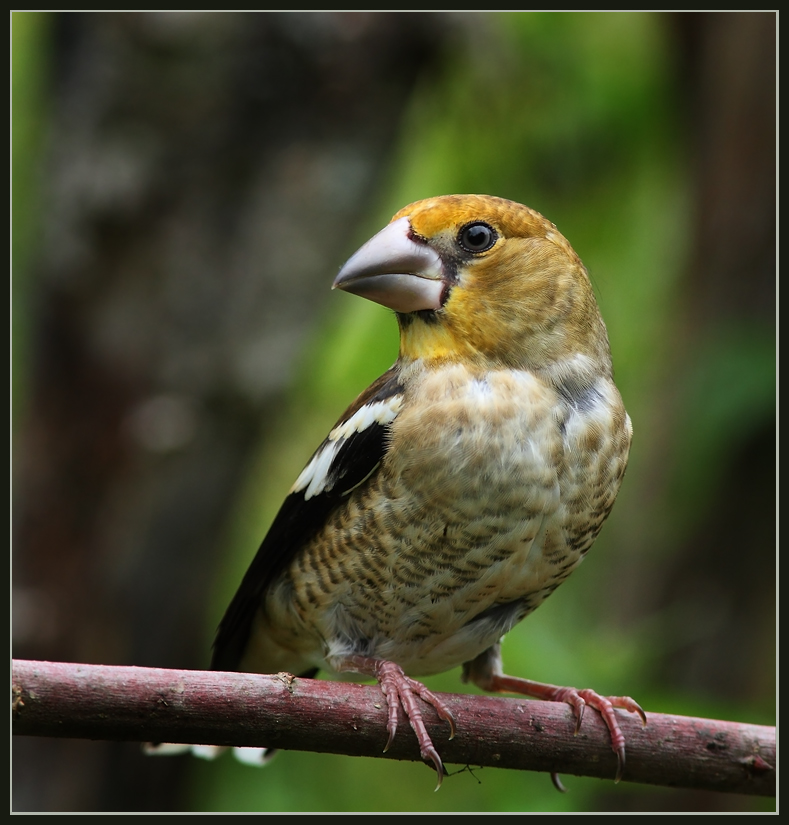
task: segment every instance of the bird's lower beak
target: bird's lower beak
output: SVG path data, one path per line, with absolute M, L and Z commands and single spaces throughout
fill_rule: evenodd
M 444 271 L 440 257 L 429 246 L 416 242 L 409 237 L 410 225 L 408 217 L 402 217 L 387 226 L 359 249 L 343 266 L 334 281 L 333 287 L 356 294 L 383 305 L 397 312 L 406 313 L 424 310 L 435 310 L 441 307 L 445 284 Z

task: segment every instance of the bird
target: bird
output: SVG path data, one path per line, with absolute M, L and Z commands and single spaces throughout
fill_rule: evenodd
M 487 691 L 513 693 L 570 704 L 578 732 L 586 705 L 603 715 L 617 759 L 617 781 L 625 765 L 625 742 L 614 708 L 646 716 L 631 697 L 603 697 L 592 691 L 540 683 L 504 674 L 500 647 L 503 636 L 539 606 L 585 558 L 613 507 L 627 464 L 633 428 L 614 380 L 608 334 L 585 265 L 553 223 L 528 206 L 490 195 L 441 195 L 406 205 L 343 265 L 331 286 L 392 309 L 400 328 L 398 360 L 348 407 L 295 480 L 217 629 L 211 669 L 315 677 L 319 671 L 377 681 L 387 704 L 387 749 L 395 737 L 401 707 L 416 736 L 422 759 L 436 769 L 440 786 L 446 770 L 422 718 L 425 706 L 432 706 L 454 736 L 456 723 L 445 703 L 417 679 L 462 666 L 462 679 Z

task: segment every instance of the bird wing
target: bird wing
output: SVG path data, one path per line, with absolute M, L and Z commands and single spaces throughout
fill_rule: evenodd
M 396 368 L 392 367 L 363 392 L 342 416 L 307 464 L 284 501 L 219 626 L 213 648 L 211 670 L 237 671 L 248 641 L 255 615 L 264 602 L 266 590 L 309 539 L 319 531 L 333 510 L 351 490 L 367 482 L 377 469 L 387 451 L 389 430 L 402 405 L 403 391 Z

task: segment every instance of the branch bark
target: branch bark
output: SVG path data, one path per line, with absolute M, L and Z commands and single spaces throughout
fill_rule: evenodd
M 248 746 L 256 746 L 419 761 L 415 739 L 404 722 L 389 751 L 384 754 L 386 710 L 378 687 L 296 678 L 288 674 L 267 675 L 104 666 L 17 660 L 13 661 L 13 731 L 15 735 Z M 613 779 L 617 765 L 606 729 L 597 713 L 588 712 L 576 737 L 570 708 L 561 704 L 473 695 L 442 695 L 457 720 L 457 736 L 449 742 L 447 726 L 425 705 L 424 714 L 430 732 L 446 763 L 533 770 Z M 620 723 L 627 740 L 627 760 L 623 781 L 766 796 L 775 795 L 775 727 L 650 713 L 645 729 L 635 717 L 619 712 Z

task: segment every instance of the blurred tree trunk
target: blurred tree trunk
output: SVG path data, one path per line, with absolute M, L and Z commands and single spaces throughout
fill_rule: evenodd
M 295 358 L 329 290 L 331 278 L 354 242 L 353 232 L 376 188 L 413 85 L 441 50 L 453 21 L 452 15 L 340 13 L 63 13 L 54 15 L 53 110 L 41 219 L 43 236 L 35 257 L 29 396 L 16 439 L 14 469 L 14 656 L 29 658 L 190 668 L 205 667 L 204 610 L 223 527 L 252 452 L 287 384 Z M 20 739 L 14 742 L 14 811 L 169 811 L 181 806 L 183 760 L 144 760 L 132 745 Z
M 661 550 L 660 563 L 641 584 L 641 613 L 647 603 L 674 622 L 675 638 L 662 664 L 665 684 L 691 695 L 716 697 L 717 703 L 768 708 L 775 695 L 775 603 L 773 598 L 776 570 L 776 457 L 775 374 L 765 372 L 776 346 L 776 14 L 775 13 L 679 13 L 671 15 L 677 76 L 691 181 L 693 244 L 684 278 L 683 317 L 678 319 L 679 341 L 666 341 L 670 371 L 663 390 L 673 410 L 651 435 L 655 487 L 675 541 Z M 670 800 L 674 811 L 737 811 L 735 799 L 698 792 L 679 792 Z M 644 795 L 633 799 L 639 810 L 665 810 L 665 797 Z M 704 447 L 711 441 L 724 459 L 720 465 Z M 620 806 L 607 790 L 602 798 Z M 748 719 L 769 725 L 770 719 Z
M 674 663 L 686 685 L 744 701 L 770 694 L 775 687 L 759 676 L 769 672 L 775 634 L 775 603 L 764 599 L 765 580 L 774 581 L 776 538 L 776 436 L 774 372 L 763 374 L 776 342 L 776 16 L 772 13 L 694 13 L 675 16 L 682 63 L 680 85 L 684 88 L 694 196 L 694 242 L 686 278 L 687 323 L 676 377 L 681 387 L 707 382 L 706 407 L 709 428 L 717 421 L 714 406 L 726 392 L 735 410 L 717 436 L 729 437 L 719 474 L 708 476 L 713 488 L 697 492 L 692 505 L 699 516 L 682 546 L 675 549 L 675 564 L 664 597 L 668 603 L 679 593 L 693 594 L 701 615 L 721 617 L 730 611 L 743 617 L 734 634 L 730 625 L 711 643 L 703 660 L 691 648 Z M 677 434 L 694 430 L 682 417 L 696 414 L 697 389 L 692 387 L 675 423 Z M 726 359 L 727 373 L 717 374 L 718 362 Z M 677 504 L 683 490 L 672 490 Z

